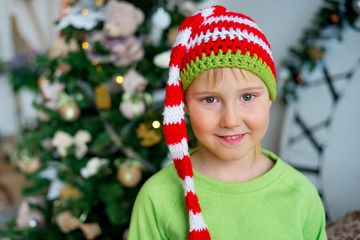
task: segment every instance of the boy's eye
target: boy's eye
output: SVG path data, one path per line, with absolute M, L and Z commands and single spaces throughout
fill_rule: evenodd
M 208 97 L 204 99 L 206 103 L 213 103 L 217 100 L 213 97 Z
M 254 95 L 250 94 L 247 94 L 243 95 L 242 99 L 245 101 L 251 101 L 254 97 Z

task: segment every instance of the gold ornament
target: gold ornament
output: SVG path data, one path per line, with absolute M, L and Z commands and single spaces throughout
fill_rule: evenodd
M 124 164 L 120 166 L 117 172 L 117 177 L 120 182 L 120 183 L 126 187 L 135 187 L 140 181 L 142 177 L 142 173 L 139 167 L 134 164 L 128 163 L 124 163 Z
M 63 120 L 70 122 L 74 121 L 79 117 L 80 113 L 80 109 L 74 100 L 70 100 L 61 105 L 60 110 L 60 115 Z
M 168 44 L 172 46 L 175 43 L 176 39 L 176 38 L 178 34 L 179 27 L 171 27 L 168 31 L 167 37 L 168 43 Z
M 324 54 L 324 51 L 314 46 L 313 46 L 309 48 L 308 53 L 309 56 L 311 60 L 316 61 L 322 58 Z
M 160 142 L 162 138 L 160 134 L 156 131 L 150 128 L 150 130 L 145 123 L 141 123 L 137 130 L 136 129 L 137 136 L 139 139 L 143 139 L 140 141 L 140 145 L 145 147 L 149 147 L 154 145 Z
M 80 196 L 80 192 L 77 188 L 73 187 L 68 187 L 60 189 L 60 200 L 63 201 L 67 200 L 68 199 L 76 199 Z
M 95 92 L 96 106 L 98 109 L 107 109 L 111 108 L 111 99 L 110 95 L 108 91 L 105 87 L 100 85 L 95 88 Z

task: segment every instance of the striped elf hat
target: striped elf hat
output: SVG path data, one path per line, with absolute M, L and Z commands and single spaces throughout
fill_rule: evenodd
M 193 80 L 202 73 L 209 69 L 224 67 L 234 67 L 247 70 L 258 76 L 265 84 L 273 101 L 276 97 L 276 74 L 270 46 L 264 35 L 252 19 L 242 14 L 231 12 L 221 6 L 213 6 L 213 7 L 201 10 L 194 15 L 185 19 L 180 27 L 176 41 L 172 49 L 169 67 L 169 76 L 166 89 L 164 116 L 164 135 L 173 159 L 178 176 L 182 179 L 185 190 L 185 201 L 189 215 L 189 239 L 211 239 L 209 231 L 201 214 L 201 210 L 194 186 L 192 166 L 188 150 L 188 141 L 184 109 L 184 92 Z

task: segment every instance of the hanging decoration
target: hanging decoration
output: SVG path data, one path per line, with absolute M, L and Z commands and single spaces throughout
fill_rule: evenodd
M 40 90 L 41 95 L 46 107 L 50 109 L 55 110 L 57 106 L 58 97 L 59 93 L 63 91 L 65 89 L 65 85 L 60 83 L 56 83 L 50 84 L 49 80 L 43 75 L 38 79 L 38 86 Z
M 111 108 L 111 99 L 110 95 L 108 91 L 105 87 L 100 85 L 95 88 L 95 93 L 96 105 L 97 109 L 101 109 L 102 110 Z
M 86 179 L 90 177 L 95 176 L 101 169 L 102 168 L 108 165 L 109 161 L 108 159 L 105 159 L 97 157 L 93 157 L 88 161 L 86 166 L 83 168 L 82 168 L 80 172 L 82 177 Z
M 58 225 L 62 232 L 67 233 L 74 230 L 78 228 L 80 228 L 84 235 L 87 240 L 92 240 L 101 235 L 102 233 L 101 229 L 97 223 L 84 223 L 80 222 L 80 220 L 73 216 L 70 211 L 66 211 L 62 213 L 61 213 L 57 216 L 56 221 Z
M 57 103 L 58 108 L 60 113 L 61 118 L 65 121 L 70 122 L 77 120 L 81 112 L 81 110 L 72 96 L 67 95 L 65 92 L 61 92 L 60 94 L 59 92 L 59 99 Z
M 161 133 L 160 135 L 159 131 L 155 131 L 154 129 L 150 128 L 149 129 L 145 123 L 141 123 L 136 131 L 137 137 L 142 140 L 140 142 L 141 145 L 146 147 L 150 147 L 158 143 L 162 140 Z M 154 125 L 157 126 L 157 125 L 158 124 Z
M 125 163 L 121 164 L 117 172 L 117 177 L 119 181 L 123 186 L 131 188 L 134 187 L 141 181 L 142 177 L 142 173 L 140 167 L 140 166 L 137 162 L 128 160 L 130 161 L 125 161 Z
M 42 167 L 42 163 L 40 159 L 36 157 L 32 157 L 25 155 L 23 155 L 17 162 L 17 166 L 19 167 L 21 171 L 27 174 L 29 174 L 33 173 L 37 171 Z
M 149 37 L 150 42 L 155 46 L 159 46 L 161 39 L 162 39 L 164 30 L 168 28 L 170 26 L 171 22 L 171 18 L 170 14 L 160 7 L 153 14 L 151 18 L 151 31 Z
M 63 131 L 57 131 L 54 136 L 51 142 L 52 146 L 56 148 L 57 151 L 62 158 L 66 157 L 68 152 L 68 148 L 74 145 L 75 145 L 75 150 L 74 154 L 78 160 L 84 157 L 88 150 L 88 146 L 87 145 L 91 140 L 91 136 L 89 132 L 85 130 L 78 130 L 74 137 L 73 137 L 69 134 Z
M 27 228 L 44 227 L 44 223 L 45 221 L 44 217 L 39 210 L 34 209 L 29 205 L 33 205 L 44 206 L 44 200 L 39 197 L 26 197 L 21 203 L 18 209 L 17 217 L 16 220 L 16 224 L 18 228 L 22 229 Z
M 107 63 L 111 62 L 117 66 L 126 66 L 143 58 L 144 52 L 142 41 L 134 35 L 138 27 L 144 20 L 144 15 L 142 11 L 134 7 L 134 5 L 126 2 L 119 2 L 112 0 L 108 3 L 108 9 L 104 23 L 104 27 L 103 30 L 92 35 L 89 40 L 90 46 L 87 50 L 87 55 L 90 61 L 95 61 L 99 63 Z

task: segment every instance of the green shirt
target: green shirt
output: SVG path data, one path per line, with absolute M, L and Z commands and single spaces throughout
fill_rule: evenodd
M 203 216 L 213 240 L 235 240 L 239 239 L 252 240 L 274 239 L 279 240 L 292 240 L 303 239 L 308 240 L 327 239 L 325 229 L 325 213 L 320 197 L 311 182 L 299 172 L 269 151 L 262 150 L 263 154 L 267 156 L 275 162 L 273 168 L 263 175 L 250 181 L 234 183 L 216 180 L 202 175 L 194 170 L 194 181 Z M 189 220 L 184 200 L 184 192 L 181 179 L 177 175 L 174 165 L 171 164 L 150 178 L 144 185 L 138 194 L 132 214 L 128 240 L 155 240 L 160 239 L 183 240 L 188 239 Z

